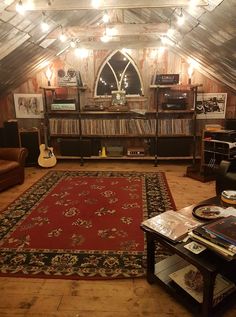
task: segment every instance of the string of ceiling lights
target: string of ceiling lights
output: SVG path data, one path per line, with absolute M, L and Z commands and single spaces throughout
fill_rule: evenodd
M 156 55 L 161 55 L 165 50 L 168 46 L 178 45 L 177 44 L 174 39 L 175 32 L 178 30 L 173 27 L 174 23 L 180 28 L 184 25 L 186 18 L 183 8 L 179 7 L 173 10 L 169 19 L 169 28 L 166 33 L 160 36 L 162 46 L 154 50 L 151 57 L 156 57 Z M 68 38 L 62 25 L 58 25 L 58 28 L 60 28 L 60 34 L 58 38 L 62 43 L 68 42 L 68 46 L 67 46 L 60 52 L 56 55 L 59 55 L 70 47 L 74 49 L 75 55 L 83 58 L 88 56 L 89 52 L 88 50 L 79 46 L 80 40 L 77 38 Z M 104 43 L 111 41 L 113 37 L 117 35 L 117 30 L 113 27 L 111 28 L 109 27 L 110 17 L 107 11 L 104 11 L 102 19 L 104 26 L 104 30 L 103 34 L 99 39 Z M 54 30 L 56 23 L 44 12 L 42 12 L 42 17 L 41 26 L 42 32 L 47 33 L 50 29 L 50 24 L 54 24 Z M 16 10 L 19 14 L 23 14 L 27 9 L 22 0 L 19 0 L 16 6 Z M 101 0 L 91 0 L 91 8 L 95 9 L 99 9 L 101 5 Z M 197 4 L 197 0 L 189 0 L 189 9 L 191 10 L 195 8 Z M 51 6 L 52 4 L 50 0 L 46 0 L 48 6 Z

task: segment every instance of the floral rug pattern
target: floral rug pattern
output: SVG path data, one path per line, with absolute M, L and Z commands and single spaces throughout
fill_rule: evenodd
M 145 275 L 145 249 L 144 234 L 140 227 L 142 220 L 175 207 L 164 173 L 111 172 L 54 171 L 50 171 L 4 210 L 0 217 L 0 276 L 8 276 L 83 279 L 103 279 L 141 277 Z

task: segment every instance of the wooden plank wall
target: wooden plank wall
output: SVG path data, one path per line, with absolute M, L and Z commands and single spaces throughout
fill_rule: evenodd
M 188 64 L 185 59 L 167 50 L 161 56 L 151 59 L 152 49 L 143 49 L 141 50 L 129 50 L 128 53 L 134 61 L 140 72 L 144 87 L 144 97 L 132 98 L 128 100 L 130 108 L 137 108 L 150 110 L 155 108 L 154 97 L 154 91 L 149 88 L 152 77 L 156 72 L 161 73 L 180 73 L 180 80 L 183 84 L 187 84 L 188 80 L 187 70 Z M 52 67 L 53 71 L 52 85 L 57 85 L 57 70 L 61 68 L 72 68 L 80 71 L 82 76 L 83 83 L 88 87 L 83 96 L 82 103 L 88 103 L 94 100 L 94 88 L 96 77 L 101 66 L 105 60 L 112 52 L 104 50 L 97 51 L 90 51 L 88 58 L 84 59 L 78 58 L 71 52 L 66 53 L 62 56 L 54 61 Z M 11 119 L 15 119 L 15 111 L 14 106 L 13 93 L 42 93 L 40 86 L 47 86 L 47 81 L 44 72 L 41 71 L 20 86 L 13 90 L 11 94 L 0 98 L 0 127 L 4 121 Z M 231 91 L 224 86 L 208 78 L 196 70 L 195 70 L 192 77 L 192 83 L 198 83 L 203 85 L 200 91 L 207 92 L 228 92 L 226 118 L 236 118 L 236 93 Z M 40 125 L 40 120 L 19 119 L 19 123 L 20 127 L 28 128 Z

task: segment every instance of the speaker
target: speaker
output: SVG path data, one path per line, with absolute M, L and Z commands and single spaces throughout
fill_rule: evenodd
M 4 124 L 5 143 L 5 146 L 8 147 L 19 147 L 20 145 L 19 133 L 18 126 L 18 122 L 16 121 L 5 121 Z
M 5 134 L 5 130 L 2 126 L 0 129 L 0 147 L 6 147 L 6 141 Z
M 40 142 L 40 138 L 38 129 L 37 129 L 30 131 L 26 131 L 24 130 L 20 131 L 20 146 L 28 149 L 28 156 L 27 156 L 25 165 L 28 166 L 34 166 L 38 165 L 38 159 L 40 152 L 39 148 Z
M 61 155 L 68 156 L 75 156 L 90 157 L 92 152 L 91 144 L 91 140 L 86 139 L 80 140 L 82 139 L 61 139 L 60 142 L 60 149 Z

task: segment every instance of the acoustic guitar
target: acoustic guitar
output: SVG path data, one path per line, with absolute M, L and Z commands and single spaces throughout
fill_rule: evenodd
M 44 127 L 44 138 L 45 144 L 41 144 L 39 147 L 40 153 L 38 158 L 38 162 L 39 166 L 46 168 L 49 168 L 55 166 L 57 162 L 57 160 L 53 152 L 53 148 L 48 146 L 47 138 L 47 134 L 46 127 Z

